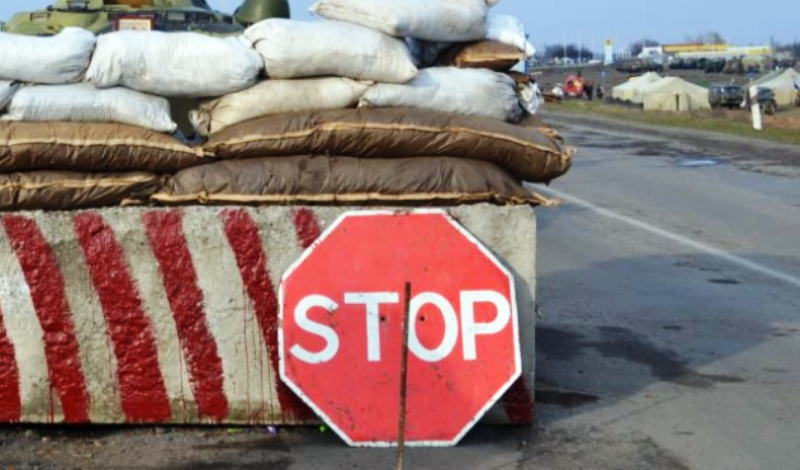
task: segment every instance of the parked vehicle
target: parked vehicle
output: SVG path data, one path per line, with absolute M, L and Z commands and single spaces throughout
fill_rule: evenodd
M 747 87 L 734 85 L 712 85 L 709 91 L 709 102 L 713 110 L 722 108 L 733 109 L 745 108 L 749 106 L 749 92 Z M 767 115 L 772 115 L 776 113 L 778 109 L 774 93 L 770 88 L 758 88 L 757 93 L 757 99 L 761 108 L 763 113 Z
M 653 60 L 640 58 L 635 58 L 633 59 L 629 59 L 617 62 L 616 66 L 616 70 L 621 73 L 625 73 L 633 75 L 649 72 L 663 72 L 663 65 Z

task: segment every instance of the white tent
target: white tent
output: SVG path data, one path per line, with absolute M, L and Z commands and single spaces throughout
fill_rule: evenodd
M 668 77 L 651 84 L 641 90 L 642 102 L 645 111 L 671 111 L 684 112 L 710 109 L 709 90 L 676 77 Z
M 639 95 L 638 91 L 639 89 L 648 85 L 661 79 L 662 77 L 656 73 L 652 72 L 649 72 L 645 74 L 637 77 L 634 77 L 625 83 L 613 88 L 612 91 L 612 98 L 615 99 L 625 101 L 634 101 Z
M 775 94 L 775 101 L 780 106 L 791 106 L 794 102 L 796 94 L 796 86 L 800 86 L 800 74 L 791 68 L 782 72 L 770 74 L 756 82 L 757 86 L 771 89 Z

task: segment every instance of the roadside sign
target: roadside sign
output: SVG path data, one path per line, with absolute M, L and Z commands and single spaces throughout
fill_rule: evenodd
M 513 275 L 476 239 L 443 211 L 349 212 L 336 221 L 284 276 L 281 286 L 280 330 L 281 378 L 351 446 L 390 446 L 398 444 L 404 311 L 407 303 L 409 311 L 407 387 L 404 435 L 406 445 L 450 446 L 456 444 L 521 374 L 517 311 Z M 410 299 L 405 299 L 404 284 L 411 283 Z

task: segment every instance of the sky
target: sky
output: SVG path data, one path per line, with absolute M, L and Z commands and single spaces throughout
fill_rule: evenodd
M 793 42 L 800 39 L 800 23 L 792 12 L 795 6 L 787 0 L 772 0 L 761 3 L 753 0 L 634 0 L 571 0 L 565 3 L 551 0 L 501 0 L 495 9 L 499 12 L 518 16 L 525 25 L 531 41 L 541 51 L 545 44 L 575 43 L 584 45 L 594 51 L 602 50 L 604 39 L 612 39 L 616 49 L 623 49 L 645 37 L 664 43 L 680 43 L 688 37 L 710 31 L 718 31 L 731 43 L 737 45 L 769 45 L 771 38 L 781 42 Z M 7 20 L 13 13 L 21 10 L 41 8 L 53 2 L 45 0 L 1 0 L 0 5 L 0 20 Z M 314 0 L 290 0 L 294 19 L 307 20 L 313 19 L 308 11 Z M 242 0 L 208 0 L 212 7 L 231 13 Z M 781 13 L 782 8 L 790 13 Z

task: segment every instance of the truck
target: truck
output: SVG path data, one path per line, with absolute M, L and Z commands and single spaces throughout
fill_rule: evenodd
M 718 84 L 710 86 L 709 93 L 709 103 L 713 109 L 734 109 L 747 107 L 749 92 L 748 88 L 744 86 Z M 757 91 L 757 98 L 762 110 L 765 115 L 774 115 L 777 111 L 777 105 L 774 93 L 770 88 L 759 87 Z

